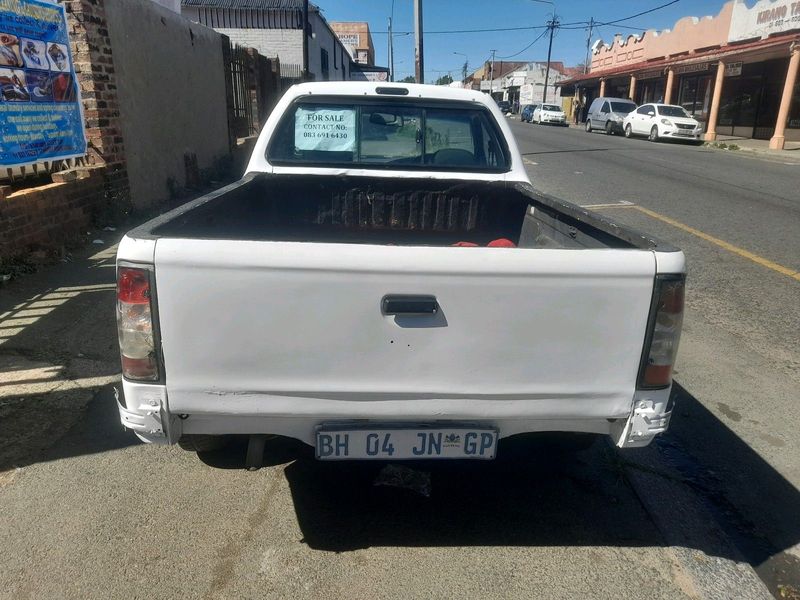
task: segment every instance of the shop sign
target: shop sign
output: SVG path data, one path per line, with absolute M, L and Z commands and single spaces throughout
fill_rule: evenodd
M 742 62 L 736 62 L 732 63 L 725 64 L 725 77 L 731 77 L 740 76 L 742 72 Z
M 62 6 L 36 0 L 0 0 L 0 166 L 7 167 L 28 165 L 40 162 L 77 157 L 85 155 L 86 145 L 82 108 L 71 55 L 65 12 Z
M 764 38 L 776 33 L 792 30 L 800 27 L 800 3 L 796 0 L 759 0 L 752 8 L 748 8 L 744 1 L 738 0 L 734 5 L 729 32 L 728 41 L 733 42 L 757 38 Z
M 645 80 L 659 78 L 663 76 L 663 73 L 660 69 L 655 71 L 649 71 L 637 76 L 637 80 Z
M 359 34 L 340 34 L 336 37 L 338 37 L 340 41 L 343 45 L 350 46 L 355 48 L 359 47 L 360 43 L 360 38 Z
M 676 74 L 687 74 L 692 73 L 703 72 L 708 71 L 709 67 L 709 63 L 696 63 L 698 64 L 681 65 L 676 67 L 675 70 Z

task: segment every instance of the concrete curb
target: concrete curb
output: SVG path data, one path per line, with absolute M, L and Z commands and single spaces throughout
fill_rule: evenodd
M 713 146 L 712 143 L 706 142 L 702 148 L 713 151 L 766 160 L 774 162 L 800 164 L 800 151 L 772 150 L 767 150 L 743 146 L 739 146 L 737 150 L 730 150 Z M 738 145 L 734 142 L 730 143 Z
M 771 600 L 773 596 L 751 566 L 747 563 L 697 495 L 683 482 L 680 474 L 672 471 L 659 457 L 656 448 L 650 447 L 621 453 L 625 475 L 646 510 L 669 546 L 674 562 L 675 576 L 690 597 L 714 600 L 721 598 L 736 598 L 740 600 Z

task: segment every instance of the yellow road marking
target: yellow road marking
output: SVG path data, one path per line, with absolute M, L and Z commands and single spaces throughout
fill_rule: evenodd
M 673 219 L 651 210 L 638 206 L 633 207 L 651 217 L 680 229 L 716 245 L 722 248 L 767 268 L 792 278 L 800 282 L 800 272 L 774 262 L 715 237 Z

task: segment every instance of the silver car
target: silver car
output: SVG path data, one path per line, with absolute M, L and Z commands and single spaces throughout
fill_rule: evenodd
M 623 133 L 623 123 L 626 116 L 631 112 L 636 109 L 636 104 L 632 101 L 628 99 L 607 97 L 599 97 L 592 102 L 587 113 L 586 125 L 585 127 L 587 132 L 591 132 L 595 130 L 604 130 L 606 134 L 611 135 L 615 133 Z

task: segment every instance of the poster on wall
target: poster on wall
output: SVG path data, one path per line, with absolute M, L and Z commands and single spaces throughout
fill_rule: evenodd
M 0 167 L 12 167 L 81 156 L 85 154 L 86 148 L 83 114 L 69 44 L 65 12 L 62 6 L 36 0 L 0 0 Z

